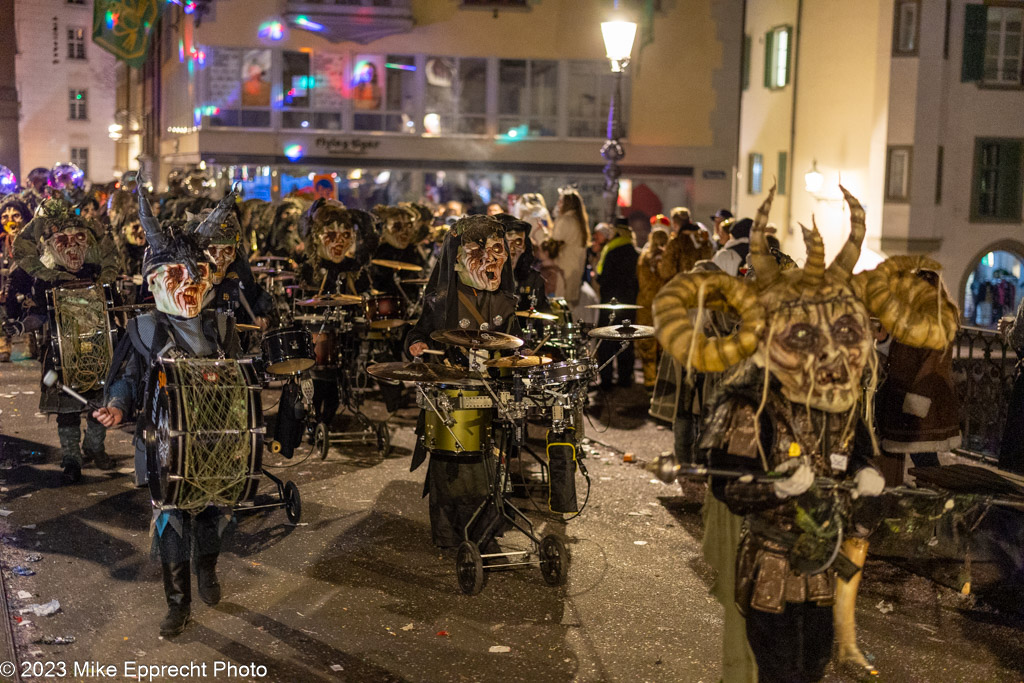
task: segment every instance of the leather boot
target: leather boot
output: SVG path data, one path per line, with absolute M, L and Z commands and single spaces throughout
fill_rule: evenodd
M 856 641 L 855 610 L 856 599 L 863 571 L 858 571 L 856 575 L 847 581 L 837 577 L 835 602 L 833 611 L 835 632 L 837 646 L 836 657 L 839 663 L 857 668 L 869 675 L 877 675 L 877 671 L 867 660 L 859 648 Z M 842 553 L 859 568 L 863 568 L 869 544 L 867 540 L 858 538 L 847 538 L 842 544 Z
M 209 554 L 198 557 L 197 574 L 197 581 L 199 597 L 208 605 L 212 606 L 218 604 L 221 598 L 221 588 L 216 573 L 217 554 Z
M 28 354 L 31 359 L 39 359 L 39 346 L 36 334 L 33 330 L 32 332 L 26 332 Z
M 190 566 L 188 562 L 162 564 L 165 595 L 168 606 L 168 613 L 160 624 L 160 636 L 176 636 L 184 630 L 188 622 L 190 614 L 191 588 Z

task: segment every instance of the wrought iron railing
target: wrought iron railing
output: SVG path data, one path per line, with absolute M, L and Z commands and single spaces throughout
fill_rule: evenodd
M 954 379 L 961 408 L 962 451 L 988 459 L 997 459 L 999 451 L 1013 384 L 1014 370 L 1017 359 L 1015 352 L 1009 348 L 1002 336 L 993 330 L 974 327 L 962 327 L 958 332 L 953 345 L 953 367 Z

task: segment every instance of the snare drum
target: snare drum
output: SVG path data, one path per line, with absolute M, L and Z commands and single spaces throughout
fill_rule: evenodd
M 395 295 L 380 294 L 371 296 L 364 301 L 364 311 L 366 319 L 371 329 L 389 329 L 406 324 L 406 307 L 405 300 L 399 296 Z
M 266 365 L 266 371 L 271 374 L 285 376 L 296 375 L 312 367 L 316 361 L 313 338 L 309 331 L 301 328 L 291 328 L 268 331 L 261 344 L 263 359 Z
M 490 398 L 484 390 L 460 388 L 448 388 L 439 386 L 426 389 L 431 394 L 431 400 L 454 420 L 454 425 L 446 426 L 439 415 L 429 407 L 424 408 L 425 426 L 424 435 L 426 447 L 432 451 L 465 452 L 484 452 L 489 448 L 491 435 L 492 413 L 490 406 Z M 485 408 L 462 407 L 474 404 L 474 399 L 481 405 L 488 405 Z
M 150 491 L 154 505 L 199 512 L 209 505 L 232 505 L 252 500 L 258 489 L 264 433 L 259 380 L 251 362 L 227 359 L 157 358 L 151 371 L 146 409 L 151 424 L 145 432 Z
M 526 369 L 524 381 L 528 386 L 544 386 L 559 385 L 574 382 L 585 382 L 596 374 L 596 365 L 592 359 L 585 359 L 551 363 Z

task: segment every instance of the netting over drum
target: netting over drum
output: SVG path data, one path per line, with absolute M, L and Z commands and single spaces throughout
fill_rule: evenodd
M 78 289 L 54 289 L 54 307 L 60 354 L 60 360 L 64 383 L 80 392 L 90 391 L 100 386 L 106 375 L 112 358 L 113 350 L 111 345 L 107 303 L 102 289 L 96 286 Z
M 239 499 L 248 476 L 247 463 L 251 449 L 249 428 L 247 387 L 238 364 L 232 361 L 180 359 L 175 363 L 179 372 L 185 429 L 184 485 L 178 504 L 180 509 L 199 510 L 210 504 L 232 505 Z

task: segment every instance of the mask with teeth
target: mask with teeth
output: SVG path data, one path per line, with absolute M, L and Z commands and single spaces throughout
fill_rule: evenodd
M 92 242 L 92 235 L 88 228 L 77 226 L 70 226 L 46 238 L 45 247 L 46 255 L 53 264 L 61 266 L 71 273 L 76 273 L 84 266 L 86 253 Z
M 0 213 L 0 225 L 2 225 L 4 231 L 8 233 L 12 238 L 17 236 L 24 224 L 23 214 L 13 206 L 6 206 Z
M 351 225 L 338 222 L 333 222 L 319 229 L 317 235 L 319 255 L 322 259 L 337 263 L 348 257 L 354 256 L 355 250 L 355 235 Z
M 226 244 L 222 243 L 215 243 L 209 244 L 205 250 L 207 255 L 213 263 L 214 267 L 211 276 L 212 284 L 219 285 L 227 274 L 227 270 L 235 260 L 237 250 L 234 242 Z
M 124 228 L 124 233 L 126 241 L 133 246 L 142 246 L 146 245 L 146 235 L 139 220 L 132 220 L 127 223 Z
M 374 211 L 383 222 L 383 228 L 381 237 L 384 242 L 399 249 L 406 249 L 412 241 L 417 230 L 416 221 L 417 217 L 413 211 L 400 207 L 377 207 Z
M 487 238 L 486 243 L 472 242 L 467 242 L 460 246 L 458 250 L 456 270 L 462 283 L 479 290 L 496 291 L 501 285 L 501 271 L 508 258 L 504 239 L 499 236 L 492 236 Z
M 198 263 L 200 280 L 196 281 L 191 278 L 184 264 L 164 264 L 153 270 L 147 277 L 148 284 L 153 295 L 157 310 L 167 314 L 187 318 L 196 317 L 212 296 L 213 291 L 210 280 L 210 266 L 206 263 Z

